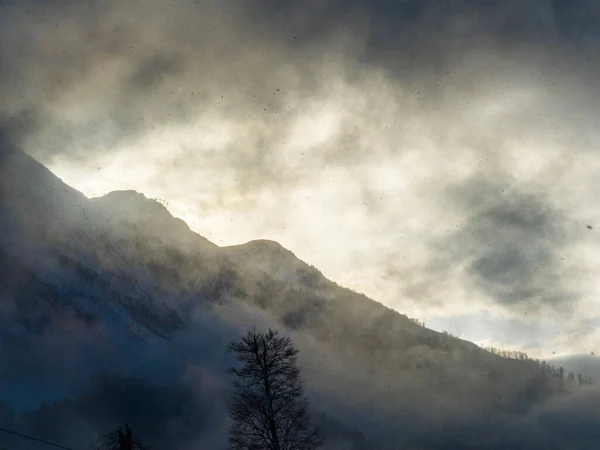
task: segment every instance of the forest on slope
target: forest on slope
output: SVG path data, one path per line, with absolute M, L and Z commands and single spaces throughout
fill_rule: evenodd
M 530 448 L 550 448 L 561 443 L 538 429 L 564 413 L 554 405 L 580 401 L 580 392 L 527 358 L 509 359 L 452 336 L 427 329 L 415 321 L 364 296 L 337 285 L 277 243 L 263 240 L 230 247 L 219 247 L 191 231 L 183 221 L 172 217 L 162 204 L 133 191 L 114 192 L 100 198 L 89 199 L 68 186 L 34 160 L 5 142 L 0 149 L 0 305 L 0 337 L 2 356 L 0 367 L 0 400 L 4 401 L 2 420 L 54 438 L 84 442 L 128 417 L 156 443 L 178 441 L 178 449 L 197 441 L 216 449 L 225 440 L 227 392 L 225 342 L 250 324 L 281 327 L 295 339 L 317 419 L 330 433 L 329 448 L 368 448 L 368 441 L 386 448 L 402 443 L 420 448 L 486 448 L 525 441 Z M 481 430 L 495 427 L 482 441 Z M 151 412 L 134 406 L 141 401 Z M 535 417 L 542 425 L 530 426 Z M 72 423 L 80 423 L 79 431 L 75 432 Z M 172 428 L 156 425 L 173 422 Z

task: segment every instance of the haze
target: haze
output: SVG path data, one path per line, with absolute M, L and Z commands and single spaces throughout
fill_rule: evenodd
M 201 235 L 222 246 L 263 238 L 275 240 L 340 283 L 441 330 L 446 330 L 476 343 L 525 351 L 532 356 L 547 357 L 597 351 L 600 338 L 600 286 L 595 275 L 600 259 L 598 191 L 598 109 L 600 104 L 599 35 L 600 4 L 581 0 L 476 2 L 468 1 L 302 1 L 106 1 L 78 2 L 0 1 L 0 128 L 66 182 L 92 198 L 116 189 L 133 189 L 167 202 L 168 209 Z

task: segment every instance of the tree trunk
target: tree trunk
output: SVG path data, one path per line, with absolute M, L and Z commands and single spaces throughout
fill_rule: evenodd
M 270 428 L 271 436 L 273 443 L 273 450 L 280 450 L 280 447 L 278 438 L 277 429 L 274 417 L 271 394 L 271 389 L 268 375 L 267 370 L 266 346 L 266 342 L 263 341 L 263 360 L 264 380 L 265 397 L 267 408 L 268 419 Z

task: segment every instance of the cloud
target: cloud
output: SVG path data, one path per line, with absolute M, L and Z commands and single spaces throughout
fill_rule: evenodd
M 453 94 L 459 97 L 470 92 L 463 75 L 468 74 L 472 86 L 498 76 L 494 69 L 515 69 L 518 63 L 496 60 L 492 66 L 482 64 L 485 51 L 500 56 L 505 52 L 527 52 L 522 56 L 533 56 L 529 47 L 545 50 L 569 41 L 554 25 L 554 7 L 548 2 L 537 2 L 525 9 L 512 3 L 477 5 L 462 0 L 443 6 L 413 2 L 371 4 L 367 2 L 293 5 L 287 2 L 228 2 L 216 5 L 205 2 L 185 1 L 170 9 L 158 3 L 124 5 L 112 2 L 95 2 L 86 7 L 67 3 L 52 11 L 34 2 L 11 8 L 3 35 L 14 42 L 25 27 L 35 30 L 35 39 L 20 47 L 3 46 L 3 59 L 11 69 L 5 76 L 6 114 L 11 117 L 31 108 L 54 139 L 36 141 L 38 153 L 98 151 L 157 126 L 191 122 L 204 110 L 218 110 L 225 116 L 257 122 L 279 120 L 277 114 L 285 116 L 288 107 L 321 94 L 329 74 L 341 71 L 349 84 L 360 79 L 359 72 L 383 70 L 403 88 L 419 92 L 428 107 L 435 107 L 449 94 L 447 87 L 460 88 Z M 539 58 L 526 64 L 539 74 L 537 64 L 550 62 Z M 512 41 L 520 42 L 526 50 L 515 50 Z M 272 137 L 266 136 L 269 146 L 273 146 Z
M 580 235 L 581 225 L 600 223 L 595 207 L 598 134 L 593 118 L 599 114 L 598 41 L 593 23 L 600 13 L 591 3 L 543 0 L 494 2 L 343 1 L 294 3 L 281 0 L 215 3 L 185 0 L 172 7 L 159 2 L 60 2 L 51 8 L 38 2 L 3 2 L 0 56 L 0 122 L 10 138 L 89 196 L 115 189 L 135 189 L 170 202 L 171 211 L 186 219 L 195 230 L 223 245 L 258 238 L 276 239 L 337 281 L 418 317 L 496 305 L 520 315 L 526 308 L 581 317 L 582 305 L 593 306 L 597 288 L 590 280 L 598 245 L 592 232 Z
M 509 307 L 518 307 L 526 304 L 525 308 L 535 309 L 545 305 L 568 313 L 570 303 L 577 301 L 577 292 L 568 284 L 567 267 L 561 254 L 570 241 L 570 233 L 568 220 L 542 197 L 526 193 L 512 192 L 511 187 L 503 184 L 495 185 L 483 180 L 473 180 L 472 185 L 463 185 L 462 210 L 473 215 L 466 218 L 464 227 L 449 237 L 451 249 L 448 253 L 452 264 L 465 264 L 467 271 L 477 286 L 496 302 Z

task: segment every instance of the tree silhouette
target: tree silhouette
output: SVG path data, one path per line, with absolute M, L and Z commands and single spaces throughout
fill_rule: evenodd
M 133 432 L 127 424 L 123 427 L 119 427 L 114 431 L 103 436 L 100 444 L 97 448 L 97 450 L 146 450 L 147 448 Z
M 233 422 L 229 440 L 232 450 L 310 450 L 319 448 L 323 440 L 316 428 L 311 427 L 308 412 L 308 402 L 303 393 L 303 385 L 297 365 L 297 351 L 290 338 L 280 337 L 277 331 L 271 329 L 266 333 L 258 333 L 254 327 L 245 334 L 240 340 L 231 342 L 228 347 L 229 351 L 234 353 L 241 366 L 229 368 L 229 374 L 234 377 L 232 382 L 234 389 L 229 415 Z

